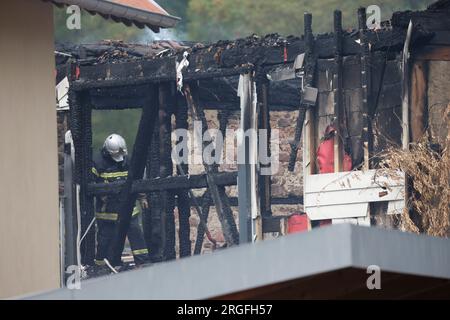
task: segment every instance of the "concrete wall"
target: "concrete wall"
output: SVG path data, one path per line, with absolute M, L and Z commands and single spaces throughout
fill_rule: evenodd
M 0 288 L 0 298 L 15 296 L 27 293 L 59 287 L 59 227 L 58 208 L 56 116 L 54 87 L 53 10 L 51 4 L 32 0 L 15 0 L 13 1 L 2 1 L 0 11 L 0 63 L 1 67 L 0 88 Z

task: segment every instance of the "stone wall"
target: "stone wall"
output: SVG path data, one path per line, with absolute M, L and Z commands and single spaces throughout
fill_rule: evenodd
M 298 112 L 271 112 L 270 117 L 270 121 L 272 130 L 279 130 L 279 137 L 280 141 L 279 148 L 279 170 L 272 178 L 272 197 L 302 196 L 303 192 L 302 161 L 302 150 L 298 151 L 296 168 L 294 172 L 289 172 L 287 168 L 291 149 L 290 144 L 294 137 L 295 127 Z M 220 224 L 214 207 L 211 207 L 208 220 L 208 228 L 214 238 L 218 243 L 222 247 L 225 243 Z M 273 215 L 288 215 L 297 212 L 301 212 L 304 208 L 300 205 L 273 205 L 272 208 Z M 194 247 L 197 234 L 197 228 L 200 220 L 196 211 L 192 208 L 190 221 L 192 249 Z M 219 129 L 218 115 L 218 111 L 206 110 L 206 116 L 209 128 Z M 228 129 L 238 129 L 240 116 L 239 112 L 234 112 L 230 117 L 227 126 Z M 204 167 L 200 164 L 195 165 L 190 165 L 190 174 L 199 174 L 204 172 Z M 232 171 L 237 170 L 236 164 L 223 164 L 219 167 L 221 171 Z M 202 253 L 211 252 L 212 244 L 205 238 Z M 229 196 L 237 196 L 237 188 L 234 186 L 226 188 Z M 238 212 L 237 207 L 232 207 L 233 212 L 238 225 Z M 178 233 L 178 213 L 176 209 L 175 213 L 177 233 Z M 203 194 L 204 190 L 195 190 L 195 195 L 200 196 Z M 190 117 L 189 130 L 193 131 L 193 124 Z

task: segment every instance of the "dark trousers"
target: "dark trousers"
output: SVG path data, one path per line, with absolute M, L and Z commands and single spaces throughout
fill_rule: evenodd
M 139 214 L 132 216 L 129 229 L 127 235 L 136 265 L 140 265 L 149 261 L 148 249 L 147 248 L 142 229 L 139 223 Z M 104 265 L 104 260 L 107 256 L 108 252 L 113 240 L 117 222 L 116 221 L 97 219 L 97 238 L 96 263 L 98 265 Z

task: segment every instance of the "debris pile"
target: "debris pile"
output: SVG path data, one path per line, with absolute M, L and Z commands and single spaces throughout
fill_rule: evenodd
M 150 59 L 163 56 L 173 55 L 188 48 L 185 44 L 169 40 L 159 41 L 155 41 L 149 44 L 131 44 L 118 40 L 104 40 L 95 44 L 85 44 L 81 45 L 65 44 L 60 43 L 56 45 L 56 51 L 64 53 L 64 55 L 57 55 L 58 60 L 57 64 L 65 64 L 70 57 L 74 58 L 82 64 L 91 65 L 109 63 L 119 63 L 144 59 Z
M 433 236 L 446 237 L 450 237 L 450 134 L 448 134 L 445 140 L 438 143 L 430 143 L 431 138 L 428 133 L 418 142 L 410 145 L 410 150 L 403 150 L 396 148 L 390 148 L 385 152 L 382 166 L 386 168 L 400 169 L 406 173 L 410 180 L 411 186 L 411 190 L 409 190 L 409 204 L 401 217 L 401 223 L 406 231 L 417 233 L 424 233 Z M 450 122 L 450 103 L 443 116 Z

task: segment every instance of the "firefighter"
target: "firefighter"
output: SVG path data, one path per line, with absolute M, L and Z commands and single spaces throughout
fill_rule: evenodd
M 110 182 L 124 180 L 128 177 L 128 168 L 127 149 L 125 140 L 119 134 L 111 134 L 106 139 L 102 148 L 99 153 L 94 156 L 94 162 L 92 170 L 97 182 Z M 97 247 L 95 261 L 96 266 L 104 266 L 108 251 L 112 243 L 118 218 L 119 204 L 119 198 L 115 195 L 97 197 L 96 202 L 97 238 Z M 149 262 L 149 255 L 141 227 L 139 223 L 140 210 L 135 206 L 133 210 L 129 229 L 127 235 L 136 265 L 140 265 Z M 143 211 L 148 208 L 148 203 L 145 194 L 139 194 L 138 200 Z

